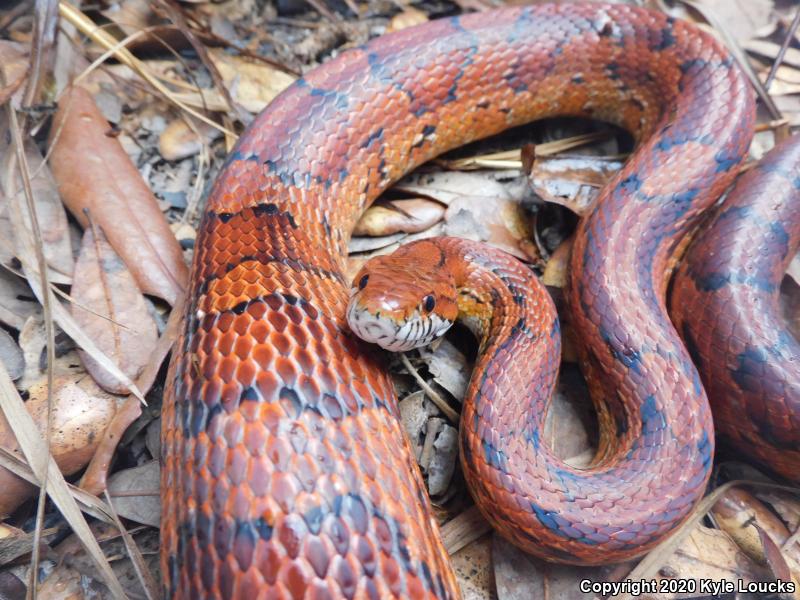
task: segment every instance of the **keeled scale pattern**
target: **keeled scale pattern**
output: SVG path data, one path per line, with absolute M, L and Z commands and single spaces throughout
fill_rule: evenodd
M 800 482 L 800 345 L 787 329 L 779 307 L 780 286 L 788 265 L 800 246 L 800 138 L 792 137 L 777 146 L 756 166 L 743 175 L 703 231 L 699 233 L 676 277 L 671 299 L 671 313 L 700 372 L 711 403 L 717 432 L 735 448 L 787 478 Z
M 381 38 L 343 54 L 300 79 L 265 110 L 242 137 L 212 189 L 197 244 L 184 332 L 176 347 L 163 417 L 162 562 L 167 594 L 173 597 L 333 598 L 457 596 L 458 591 L 397 416 L 391 385 L 374 356 L 351 339 L 343 318 L 347 288 L 341 274 L 346 242 L 357 216 L 392 180 L 442 151 L 536 118 L 564 114 L 604 118 L 629 128 L 643 143 L 577 235 L 572 301 L 589 350 L 590 381 L 618 426 L 607 442 L 632 451 L 625 468 L 596 477 L 619 492 L 607 497 L 572 498 L 561 481 L 550 482 L 546 521 L 567 511 L 577 519 L 606 512 L 614 521 L 643 526 L 634 536 L 611 529 L 608 543 L 550 535 L 556 546 L 538 552 L 554 559 L 595 562 L 628 556 L 679 521 L 703 488 L 713 444 L 702 390 L 694 387 L 694 373 L 663 315 L 660 283 L 665 255 L 696 214 L 725 187 L 752 134 L 752 99 L 738 70 L 711 37 L 663 15 L 620 5 L 589 4 L 516 8 L 439 21 Z M 653 461 L 654 449 L 632 446 L 642 428 L 664 419 L 662 437 L 670 450 Z M 669 517 L 652 528 L 652 501 L 660 495 Z M 517 501 L 504 487 L 490 500 L 503 507 Z M 643 405 L 636 394 L 652 388 L 652 399 Z

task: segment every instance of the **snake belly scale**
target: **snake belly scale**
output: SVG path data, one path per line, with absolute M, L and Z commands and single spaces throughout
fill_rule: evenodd
M 343 268 L 349 234 L 364 208 L 401 175 L 444 151 L 538 118 L 570 114 L 610 121 L 630 130 L 637 141 L 637 152 L 603 192 L 596 208 L 579 226 L 574 249 L 569 297 L 574 323 L 586 345 L 582 361 L 603 429 L 599 456 L 590 471 L 571 469 L 537 446 L 536 417 L 513 439 L 495 439 L 490 452 L 473 453 L 464 466 L 480 475 L 471 490 L 501 532 L 522 547 L 548 559 L 587 564 L 627 559 L 651 547 L 681 522 L 701 494 L 708 477 L 714 444 L 710 413 L 698 376 L 663 309 L 667 261 L 678 241 L 730 182 L 753 134 L 754 102 L 744 77 L 720 44 L 697 28 L 655 12 L 622 5 L 568 4 L 506 9 L 442 20 L 392 34 L 345 52 L 298 80 L 259 115 L 240 139 L 210 191 L 197 239 L 184 329 L 173 354 L 163 415 L 162 568 L 168 597 L 299 598 L 459 597 L 423 485 L 398 419 L 397 401 L 378 354 L 352 337 L 344 318 L 349 292 Z M 485 396 L 462 423 L 466 436 L 486 436 L 495 399 Z

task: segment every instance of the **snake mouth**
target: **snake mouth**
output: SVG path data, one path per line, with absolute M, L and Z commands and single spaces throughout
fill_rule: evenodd
M 347 313 L 348 324 L 353 332 L 359 337 L 365 341 L 376 344 L 385 349 L 394 352 L 402 352 L 428 345 L 447 331 L 452 324 L 449 320 L 445 319 L 434 313 L 422 316 L 417 310 L 409 317 L 401 321 L 396 320 L 390 316 L 378 313 L 374 314 L 360 307 L 356 301 L 351 300 Z

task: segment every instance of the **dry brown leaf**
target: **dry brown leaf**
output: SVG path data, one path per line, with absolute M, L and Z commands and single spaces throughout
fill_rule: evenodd
M 90 378 L 85 376 L 76 380 L 70 377 L 61 377 L 55 380 L 53 394 L 51 452 L 62 472 L 68 475 L 74 473 L 84 467 L 92 457 L 103 433 L 116 412 L 118 399 L 100 390 Z M 4 490 L 0 497 L 0 516 L 9 514 L 35 491 L 34 487 L 7 470 L 0 468 L 0 489 Z M 44 382 L 29 388 L 30 399 L 24 405 L 41 433 L 45 431 L 47 416 L 47 386 Z M 19 454 L 17 442 L 6 420 L 0 415 L 0 445 Z
M 519 203 L 520 198 L 513 196 L 507 187 L 481 172 L 444 172 L 416 174 L 409 176 L 396 185 L 396 189 L 432 198 L 448 206 L 445 216 L 445 234 L 489 243 L 524 260 L 538 260 L 538 253 L 531 242 L 532 232 L 529 221 L 522 212 Z
M 78 261 L 76 266 L 71 294 L 74 299 L 71 310 L 74 318 L 102 351 L 115 362 L 128 377 L 135 380 L 149 362 L 157 342 L 157 329 L 155 321 L 149 312 L 146 302 L 133 277 L 120 258 L 114 251 L 99 228 L 88 227 L 85 232 Z M 128 393 L 127 387 L 121 384 L 86 353 L 79 350 L 83 364 L 98 384 L 109 392 L 120 394 Z
M 26 585 L 11 571 L 2 571 L 0 574 L 0 596 L 5 600 L 22 600 L 26 597 L 27 589 Z
M 25 142 L 25 154 L 31 178 L 30 180 L 39 228 L 41 232 L 44 255 L 49 268 L 49 279 L 56 283 L 70 283 L 74 265 L 66 213 L 50 170 L 32 140 L 28 138 Z M 23 186 L 8 128 L 0 126 L 0 155 L 3 165 L 3 176 L 0 181 L 5 199 L 0 204 L 0 219 L 8 219 L 5 214 L 9 207 L 7 203 L 11 194 L 23 194 Z M 15 257 L 23 251 L 17 229 L 11 226 L 14 241 L 13 250 Z M 19 202 L 26 228 L 31 229 L 31 219 L 26 202 Z
M 492 600 L 496 598 L 494 575 L 492 568 L 492 539 L 490 535 L 486 535 L 451 556 L 451 563 L 461 590 L 463 600 Z
M 665 563 L 656 576 L 656 580 L 669 579 L 687 579 L 695 581 L 704 580 L 716 582 L 727 581 L 736 583 L 740 579 L 745 583 L 753 581 L 762 581 L 766 578 L 763 569 L 754 564 L 724 533 L 698 524 L 676 551 Z M 669 598 L 697 598 L 698 591 L 682 594 L 655 594 L 652 600 L 665 600 Z
M 429 20 L 426 13 L 411 6 L 406 6 L 403 11 L 395 15 L 390 21 L 386 29 L 386 33 L 388 33 L 401 30 L 406 28 L 424 23 Z
M 0 367 L 0 407 L 11 426 L 31 472 L 37 482 L 47 480 L 47 494 L 76 534 L 98 570 L 107 586 L 116 597 L 124 597 L 124 592 L 108 561 L 91 532 L 88 525 L 59 468 L 37 428 L 36 424 L 19 395 L 4 368 Z M 9 463 L 8 458 L 14 459 L 13 455 L 4 451 L 4 464 Z
M 8 40 L 0 40 L 0 70 L 6 85 L 0 89 L 0 107 L 13 96 L 19 95 L 28 67 L 28 46 Z
M 241 56 L 232 56 L 220 51 L 210 50 L 209 57 L 218 70 L 226 86 L 234 100 L 251 113 L 258 113 L 276 96 L 294 81 L 294 77 L 280 70 L 265 63 L 251 60 Z
M 124 401 L 105 430 L 102 437 L 80 482 L 80 487 L 90 493 L 99 496 L 107 487 L 108 472 L 111 466 L 116 449 L 122 437 L 128 428 L 142 413 L 142 404 L 133 396 Z
M 412 199 L 393 200 L 384 204 L 371 206 L 361 217 L 355 227 L 352 235 L 359 236 L 385 236 L 400 232 L 413 233 L 424 231 L 442 219 L 446 209 L 439 203 L 425 198 L 416 198 Z
M 138 599 L 156 600 L 159 596 L 157 592 L 149 594 L 142 586 L 142 579 L 132 559 L 142 560 L 144 569 L 151 571 L 157 569 L 159 560 L 158 543 L 158 531 L 154 528 L 137 526 L 126 533 L 122 529 L 111 524 L 101 523 L 92 523 L 92 533 L 102 544 L 107 555 L 115 558 L 111 566 L 131 600 Z M 66 564 L 83 574 L 86 579 L 96 582 L 99 576 L 96 568 L 83 551 L 79 540 L 72 534 L 54 548 L 55 556 L 60 563 Z M 99 600 L 109 597 L 107 593 L 88 597 L 93 600 L 97 598 Z
M 20 330 L 28 318 L 40 311 L 40 306 L 24 280 L 0 267 L 0 322 L 15 329 Z
M 541 279 L 545 285 L 558 288 L 565 288 L 568 282 L 569 264 L 574 237 L 573 235 L 563 241 L 556 249 L 549 258 Z
M 748 52 L 774 60 L 777 56 L 780 50 L 781 45 L 779 44 L 763 40 L 751 40 L 743 46 Z M 800 50 L 791 47 L 787 49 L 783 59 L 783 64 L 795 67 L 800 67 Z
M 60 564 L 48 574 L 38 587 L 37 594 L 39 600 L 87 600 L 93 597 L 101 598 L 108 594 L 107 589 L 99 582 L 93 579 L 89 579 L 77 570 L 65 564 Z
M 788 526 L 791 531 L 797 531 L 800 526 L 800 500 L 796 495 L 783 492 L 763 491 L 759 491 L 756 495 L 761 500 L 769 504 L 774 510 Z M 795 539 L 791 548 L 787 548 L 792 552 L 793 559 L 800 564 L 800 546 Z
M 419 349 L 421 358 L 425 363 L 435 382 L 450 393 L 456 400 L 461 401 L 465 394 L 472 370 L 464 354 L 453 344 L 444 337 L 435 348 L 428 346 Z
M 794 581 L 797 587 L 798 576 L 794 575 L 788 563 L 787 559 L 770 535 L 761 527 L 756 522 L 751 525 L 757 530 L 764 553 L 766 563 L 775 579 L 784 582 Z M 790 594 L 781 594 L 782 597 L 796 598 L 800 598 L 800 594 L 796 595 Z
M 159 152 L 164 159 L 171 161 L 177 161 L 199 153 L 204 145 L 209 143 L 221 136 L 221 131 L 201 122 L 195 122 L 195 129 L 191 128 L 183 118 L 171 121 L 159 136 Z
M 580 581 L 585 578 L 600 582 L 610 580 L 611 567 L 586 568 L 569 565 L 549 564 L 523 552 L 498 534 L 494 534 L 492 552 L 494 572 L 498 600 L 528 600 L 534 598 L 547 598 L 563 600 L 582 600 L 595 597 L 580 590 Z
M 764 550 L 760 543 L 758 532 L 751 527 L 751 523 L 756 523 L 770 532 L 781 542 L 788 538 L 789 533 L 785 526 L 773 513 L 748 491 L 735 488 L 726 492 L 713 507 L 711 512 L 714 516 L 717 526 L 728 534 L 746 554 L 761 564 L 765 564 Z
M 158 460 L 153 460 L 139 466 L 117 472 L 109 479 L 108 491 L 112 498 L 112 504 L 120 516 L 137 522 L 159 528 L 160 522 L 160 497 L 158 493 L 160 488 L 160 473 Z
M 16 381 L 17 379 L 21 378 L 25 370 L 25 362 L 22 350 L 17 343 L 4 329 L 0 328 L 0 360 L 4 365 L 12 380 Z
M 605 184 L 622 166 L 622 161 L 612 158 L 574 155 L 574 156 L 559 155 L 548 157 L 541 156 L 534 158 L 529 178 L 533 191 L 545 201 L 562 205 L 568 208 L 579 216 L 586 214 L 593 206 L 600 191 Z
M 188 274 L 182 251 L 159 208 L 156 200 L 116 138 L 106 136 L 109 127 L 89 93 L 78 87 L 73 87 L 61 97 L 52 132 L 60 131 L 51 156 L 52 170 L 65 203 L 73 214 L 85 227 L 88 223 L 83 210 L 88 208 L 94 221 L 102 228 L 112 246 L 132 272 L 143 292 L 160 297 L 173 304 L 186 287 Z

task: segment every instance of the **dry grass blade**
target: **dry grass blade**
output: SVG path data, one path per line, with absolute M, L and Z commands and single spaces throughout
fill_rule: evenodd
M 148 600 L 157 600 L 160 596 L 158 589 L 158 584 L 150 571 L 135 541 L 122 523 L 114 510 L 113 505 L 107 491 L 106 490 L 105 495 L 106 501 L 111 510 L 114 519 L 132 563 Z
M 484 168 L 511 169 L 518 169 L 522 167 L 521 150 L 508 150 L 459 159 L 440 161 L 455 169 Z M 549 156 L 573 149 L 598 141 L 608 139 L 612 134 L 608 131 L 599 131 L 569 137 L 535 145 L 536 156 Z
M 39 467 L 42 474 L 36 513 L 36 524 L 33 539 L 33 548 L 28 589 L 28 596 L 35 599 L 37 594 L 37 582 L 39 562 L 39 552 L 49 473 L 48 462 L 53 460 L 51 454 L 52 410 L 52 399 L 54 384 L 55 338 L 52 305 L 56 300 L 50 293 L 42 297 L 47 345 L 47 390 L 45 444 Z M 49 285 L 42 235 L 34 199 L 30 173 L 27 164 L 20 126 L 17 120 L 16 111 L 8 104 L 7 112 L 15 153 L 16 162 L 12 159 L 9 163 L 9 181 L 13 181 L 13 172 L 18 165 L 23 184 L 25 200 L 25 212 L 31 224 L 34 252 L 39 277 L 38 282 L 43 289 L 49 289 Z M 12 187 L 8 187 L 10 205 L 17 209 L 10 211 L 17 217 L 23 217 L 22 203 L 17 202 Z M 26 237 L 28 233 L 24 218 L 20 218 L 12 225 L 18 238 Z M 18 441 L 20 437 L 14 422 L 8 421 Z
M 82 12 L 67 2 L 61 1 L 59 5 L 59 11 L 62 17 L 73 25 L 79 30 L 101 46 L 108 50 L 114 49 L 114 54 L 116 58 L 139 74 L 144 80 L 165 96 L 166 99 L 200 120 L 230 136 L 236 139 L 236 134 L 193 109 L 182 102 L 154 76 L 149 72 L 148 68 L 124 47 L 120 47 L 116 39 L 100 28 Z
M 767 77 L 764 83 L 764 89 L 768 92 L 787 51 L 791 42 L 795 38 L 795 34 L 800 24 L 800 7 L 798 7 L 788 32 L 787 33 L 776 58 L 771 67 Z
M 715 489 L 698 503 L 686 521 L 667 539 L 656 547 L 642 559 L 639 563 L 625 578 L 632 580 L 642 580 L 652 578 L 688 536 L 701 520 L 727 491 L 736 486 L 744 485 L 795 492 L 800 492 L 799 488 L 762 482 L 740 481 L 731 481 Z M 633 597 L 629 594 L 622 594 L 618 600 L 629 600 Z
M 66 484 L 69 490 L 83 512 L 106 523 L 113 524 L 115 523 L 108 506 L 96 497 L 83 490 L 70 484 Z M 18 458 L 15 454 L 4 448 L 0 447 L 0 467 L 7 469 L 16 475 L 32 484 L 37 485 L 39 481 L 29 466 Z
M 124 598 L 125 594 L 122 587 L 81 512 L 53 458 L 48 456 L 45 443 L 31 418 L 4 367 L 0 364 L 0 406 L 9 422 L 14 424 L 14 430 L 22 451 L 39 482 L 46 477 L 50 483 L 48 492 L 52 500 L 78 537 L 103 577 L 104 581 L 115 597 Z

